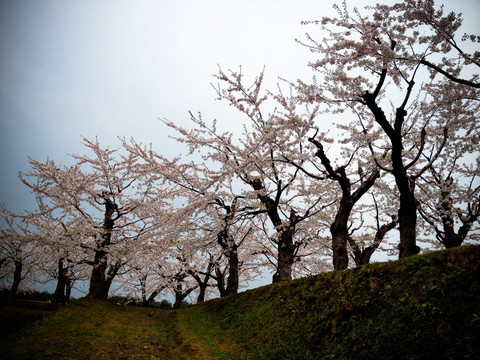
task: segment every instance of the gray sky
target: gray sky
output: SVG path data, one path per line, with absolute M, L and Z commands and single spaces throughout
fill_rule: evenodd
M 310 77 L 307 62 L 313 59 L 309 51 L 295 42 L 295 38 L 305 40 L 305 32 L 315 33 L 318 28 L 299 25 L 301 20 L 313 20 L 332 13 L 333 0 L 186 0 L 182 1 L 72 0 L 0 0 L 0 200 L 12 211 L 22 211 L 34 205 L 26 187 L 18 181 L 17 172 L 28 170 L 28 156 L 40 160 L 52 159 L 59 163 L 69 163 L 68 154 L 84 152 L 80 137 L 98 138 L 102 145 L 120 146 L 117 137 L 133 138 L 139 142 L 153 144 L 156 150 L 167 155 L 176 155 L 182 151 L 172 147 L 165 126 L 157 118 L 167 118 L 178 123 L 188 124 L 188 111 L 201 112 L 205 120 L 217 119 L 224 123 L 238 119 L 236 112 L 225 103 L 215 101 L 215 94 L 210 84 L 219 64 L 224 69 L 237 70 L 241 64 L 244 74 L 254 76 L 266 66 L 266 81 L 272 88 L 278 75 L 291 80 Z M 480 33 L 477 17 L 480 12 L 480 0 L 445 0 L 447 9 L 464 12 L 466 31 Z M 377 1 L 349 1 L 350 4 L 373 4 Z

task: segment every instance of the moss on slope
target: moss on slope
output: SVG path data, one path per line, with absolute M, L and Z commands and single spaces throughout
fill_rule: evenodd
M 480 246 L 465 246 L 458 249 L 434 252 L 427 255 L 410 257 L 399 261 L 369 265 L 359 268 L 320 275 L 260 288 L 224 299 L 219 299 L 185 310 L 195 316 L 208 314 L 209 332 L 213 324 L 217 324 L 217 331 L 239 347 L 236 353 L 239 359 L 442 359 L 477 358 L 480 350 Z

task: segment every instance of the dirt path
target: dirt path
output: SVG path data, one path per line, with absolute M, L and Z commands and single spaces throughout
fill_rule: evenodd
M 199 343 L 197 338 L 192 336 L 187 324 L 178 317 L 176 311 L 172 311 L 168 313 L 168 319 L 167 323 L 171 330 L 169 336 L 169 341 L 165 344 L 166 346 L 165 351 L 173 356 L 169 359 L 202 360 L 208 360 L 212 359 L 205 351 L 203 344 Z

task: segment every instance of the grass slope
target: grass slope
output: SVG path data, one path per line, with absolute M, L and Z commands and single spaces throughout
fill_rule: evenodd
M 209 359 L 204 354 L 202 349 L 183 340 L 177 331 L 177 313 L 172 311 L 121 306 L 105 301 L 81 299 L 56 311 L 55 313 L 45 317 L 31 327 L 22 330 L 4 339 L 0 347 L 8 348 L 8 352 L 0 354 L 0 358 L 11 359 L 170 359 Z
M 268 286 L 176 311 L 127 307 L 97 301 L 81 300 L 60 309 L 31 326 L 14 333 L 0 342 L 0 348 L 9 349 L 0 354 L 0 358 L 9 359 L 346 359 L 449 359 L 478 358 L 480 351 L 480 246 L 466 246 L 453 250 L 441 251 L 382 264 L 373 264 L 350 270 L 335 272 Z

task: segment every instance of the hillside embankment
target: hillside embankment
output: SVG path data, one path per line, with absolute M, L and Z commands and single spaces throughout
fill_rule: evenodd
M 328 273 L 288 282 L 271 285 L 175 311 L 122 306 L 108 302 L 80 299 L 45 315 L 38 321 L 6 336 L 0 341 L 0 359 L 284 359 L 477 359 L 480 353 L 480 246 L 464 246 L 453 250 L 439 251 L 385 263 L 379 263 L 348 270 Z M 3 321 L 16 321 L 14 317 L 5 316 L 6 312 L 18 311 L 17 320 L 21 317 L 21 309 L 2 306 Z

